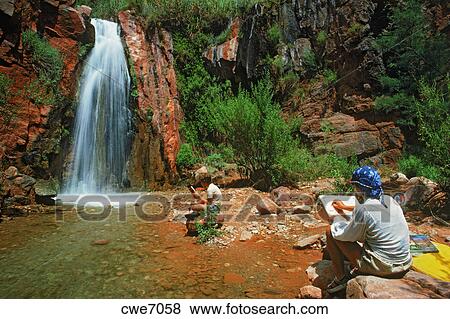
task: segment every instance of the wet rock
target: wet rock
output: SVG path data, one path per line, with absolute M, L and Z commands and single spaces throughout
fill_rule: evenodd
M 436 298 L 449 298 L 450 294 L 450 283 L 441 281 L 422 274 L 410 271 L 403 279 L 388 279 L 372 276 L 358 276 L 348 282 L 346 293 L 347 298 L 352 299 L 411 299 Z
M 314 286 L 308 285 L 310 286 L 305 286 L 300 289 L 300 292 L 298 298 L 303 299 L 321 299 L 322 297 L 322 292 L 320 288 Z
M 247 241 L 251 239 L 253 235 L 252 233 L 246 230 L 245 230 L 241 232 L 240 237 L 240 241 Z
M 266 198 L 261 198 L 258 202 L 256 206 L 257 211 L 262 215 L 273 214 L 278 214 L 281 212 L 281 208 L 275 203 L 270 199 Z
M 321 238 L 321 234 L 316 234 L 318 235 L 314 235 L 304 238 L 300 238 L 297 242 L 293 247 L 295 249 L 303 249 L 309 247 L 314 244 L 318 242 L 319 242 L 320 238 Z

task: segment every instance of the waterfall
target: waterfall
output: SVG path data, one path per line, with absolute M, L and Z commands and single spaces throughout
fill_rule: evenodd
M 126 59 L 117 24 L 109 21 L 92 19 L 96 35 L 95 44 L 88 57 L 80 81 L 78 104 L 74 129 L 74 142 L 72 152 L 72 161 L 68 180 L 63 191 L 67 194 L 103 193 L 116 191 L 121 188 L 126 180 L 126 165 L 131 124 L 131 114 L 128 107 L 130 82 Z

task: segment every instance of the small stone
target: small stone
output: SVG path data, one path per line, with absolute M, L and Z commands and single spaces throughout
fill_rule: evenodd
M 312 211 L 312 207 L 308 205 L 298 205 L 300 206 L 295 206 L 293 209 L 293 214 L 308 214 Z
M 371 90 L 371 85 L 368 83 L 364 83 L 363 86 L 364 90 L 369 91 Z
M 447 236 L 445 240 L 446 242 L 450 242 L 450 236 Z
M 301 299 L 321 299 L 322 297 L 322 292 L 320 288 L 309 285 L 310 286 L 305 286 L 300 289 L 300 292 L 298 297 Z
M 232 266 L 228 263 L 225 263 L 224 265 L 225 267 L 229 267 Z
M 247 241 L 251 239 L 253 235 L 251 234 L 253 233 L 246 230 L 244 230 L 243 232 L 242 230 L 240 237 L 240 241 Z
M 245 279 L 241 276 L 239 274 L 233 273 L 226 273 L 224 276 L 224 283 L 229 284 L 241 284 L 245 282 Z
M 105 245 L 109 243 L 110 241 L 106 239 L 98 239 L 100 240 L 96 240 L 91 244 L 96 245 Z
M 295 249 L 303 249 L 308 247 L 312 245 L 318 241 L 319 240 L 320 240 L 321 235 L 319 234 L 311 236 L 310 236 L 306 238 L 302 238 L 298 240 L 298 241 L 294 246 Z
M 258 202 L 256 206 L 258 212 L 262 215 L 273 214 L 277 214 L 281 212 L 281 208 L 274 202 L 270 199 L 265 198 L 261 198 Z

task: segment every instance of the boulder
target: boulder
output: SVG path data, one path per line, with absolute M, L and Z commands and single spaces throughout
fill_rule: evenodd
M 0 1 L 0 12 L 2 12 L 6 15 L 11 16 L 14 14 L 14 5 L 16 1 L 17 0 L 4 0 Z
M 309 285 L 301 288 L 299 293 L 298 298 L 303 299 L 321 299 L 322 297 L 322 292 L 320 288 L 310 285 Z
M 238 51 L 239 43 L 239 38 L 240 18 L 234 19 L 229 27 L 230 29 L 230 34 L 224 43 L 213 46 L 203 53 L 203 57 L 206 62 L 208 69 L 213 73 L 223 79 L 228 79 L 233 80 L 235 76 Z
M 390 181 L 398 185 L 403 185 L 408 183 L 409 181 L 409 179 L 403 173 L 397 172 L 399 173 L 395 173 L 390 176 Z
M 272 200 L 279 205 L 288 204 L 290 204 L 289 203 L 291 199 L 290 192 L 291 192 L 289 188 L 281 186 L 271 191 L 270 195 Z
M 208 170 L 206 166 L 202 166 L 202 167 L 195 171 L 194 176 L 196 182 L 200 182 L 203 177 L 209 175 Z
M 281 212 L 281 208 L 274 202 L 270 199 L 266 198 L 261 198 L 258 202 L 256 206 L 257 210 L 261 215 L 274 214 L 278 214 Z
M 311 213 L 312 209 L 312 207 L 308 205 L 299 205 L 294 207 L 293 208 L 292 213 L 295 214 L 307 214 Z
M 312 285 L 321 289 L 324 290 L 328 284 L 332 281 L 335 275 L 332 266 L 332 262 L 329 260 L 321 260 L 308 267 L 306 270 L 307 275 Z
M 90 17 L 92 12 L 92 8 L 89 8 L 91 7 L 84 5 L 82 5 L 78 7 L 77 10 L 82 16 Z
M 309 236 L 305 238 L 300 238 L 297 242 L 293 247 L 295 249 L 303 249 L 309 247 L 314 244 L 320 241 L 320 239 L 322 235 L 321 234 L 317 234 L 315 235 Z
M 372 276 L 358 276 L 348 282 L 346 292 L 346 297 L 350 299 L 408 299 L 441 298 L 450 298 L 450 283 L 441 281 L 411 270 L 403 279 L 389 279 Z

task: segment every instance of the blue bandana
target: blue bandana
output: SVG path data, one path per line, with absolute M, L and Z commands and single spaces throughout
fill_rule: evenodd
M 364 166 L 359 168 L 354 171 L 352 177 L 351 182 L 357 184 L 366 195 L 367 197 L 371 198 L 378 199 L 384 204 L 382 197 L 383 193 L 381 178 L 377 170 L 369 166 Z

